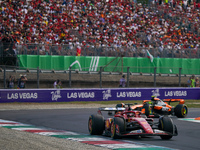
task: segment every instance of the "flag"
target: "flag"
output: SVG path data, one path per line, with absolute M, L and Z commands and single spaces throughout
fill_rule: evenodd
M 80 56 L 81 54 L 81 46 L 78 45 L 77 47 L 77 51 L 76 56 Z
M 154 58 L 147 49 L 147 56 L 150 60 L 152 64 Z

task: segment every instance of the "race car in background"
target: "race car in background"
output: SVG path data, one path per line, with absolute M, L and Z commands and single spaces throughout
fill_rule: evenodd
M 151 100 L 143 100 L 143 104 L 140 104 L 132 106 L 131 109 L 135 110 L 139 110 L 148 117 L 159 117 L 161 115 L 168 115 L 177 116 L 179 118 L 185 118 L 187 116 L 188 112 L 188 108 L 185 104 L 185 101 L 182 99 L 164 99 L 162 100 L 158 98 L 154 97 L 153 96 Z M 169 104 L 172 102 L 179 102 L 179 104 L 174 107 Z
M 88 129 L 90 134 L 93 135 L 103 135 L 110 136 L 114 139 L 121 138 L 125 136 L 142 136 L 140 137 L 149 136 L 159 136 L 162 138 L 160 139 L 165 139 L 169 140 L 170 139 L 174 136 L 178 135 L 177 127 L 173 123 L 172 119 L 167 116 L 163 116 L 158 119 L 156 121 L 152 118 L 148 118 L 144 115 L 141 114 L 141 111 L 132 110 L 131 107 L 132 104 L 125 104 L 124 106 L 118 107 L 113 108 L 101 107 L 98 109 L 97 114 L 94 114 L 89 116 L 88 125 Z M 104 118 L 103 113 L 104 112 L 106 111 L 108 112 L 108 116 L 105 120 Z

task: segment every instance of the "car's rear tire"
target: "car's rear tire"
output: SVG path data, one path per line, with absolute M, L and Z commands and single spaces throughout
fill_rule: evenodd
M 177 134 L 177 130 L 176 127 L 173 123 L 172 119 L 168 117 L 164 116 L 165 117 L 161 117 L 159 120 L 159 126 L 158 126 L 160 130 L 162 130 L 172 134 L 176 132 Z M 160 135 L 161 139 L 168 140 L 172 138 L 174 136 L 170 135 L 161 135 L 161 137 Z
M 150 107 L 148 103 L 145 103 L 143 106 L 143 107 L 145 110 L 145 115 L 148 117 L 150 114 Z
M 125 126 L 125 122 L 123 118 L 117 117 L 115 117 L 111 122 L 111 136 L 113 139 L 117 139 L 122 137 L 119 135 L 120 133 L 125 132 L 126 128 Z M 118 132 L 119 134 L 117 134 Z
M 98 114 L 96 115 L 92 115 L 89 117 L 88 124 L 88 129 L 90 134 L 93 135 L 102 135 L 105 128 L 105 124 L 104 119 L 102 115 L 98 115 Z
M 177 116 L 179 118 L 185 118 L 187 116 L 188 112 L 188 107 L 184 104 L 178 104 L 174 109 L 175 116 Z

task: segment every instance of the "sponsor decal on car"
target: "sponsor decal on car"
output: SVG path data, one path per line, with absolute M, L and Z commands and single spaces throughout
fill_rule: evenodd
M 129 133 L 142 133 L 144 132 L 140 129 L 138 130 L 134 130 Z

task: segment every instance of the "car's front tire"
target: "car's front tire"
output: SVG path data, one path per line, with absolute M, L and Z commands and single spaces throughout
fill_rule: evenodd
M 124 119 L 119 117 L 115 117 L 111 122 L 111 137 L 114 139 L 122 138 L 120 137 L 122 136 L 118 135 L 126 130 L 125 123 Z
M 173 123 L 172 119 L 168 117 L 164 116 L 165 117 L 161 117 L 159 120 L 159 129 L 169 133 L 172 134 L 176 133 L 177 135 L 177 129 L 175 125 Z M 170 135 L 161 135 L 161 137 L 160 135 L 161 139 L 168 140 L 172 138 L 174 136 Z

